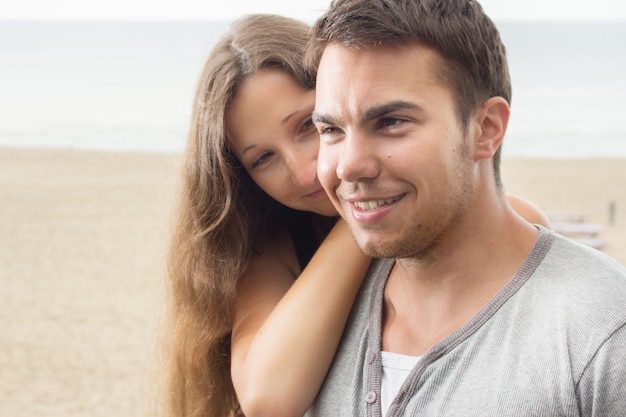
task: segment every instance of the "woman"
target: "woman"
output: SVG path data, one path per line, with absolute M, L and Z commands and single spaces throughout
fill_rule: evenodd
M 256 15 L 239 20 L 215 47 L 208 59 L 198 84 L 183 172 L 182 193 L 178 222 L 171 247 L 169 277 L 172 302 L 170 385 L 170 414 L 176 416 L 279 415 L 302 415 L 316 395 L 331 362 L 352 303 L 369 262 L 355 245 L 343 221 L 336 222 L 336 213 L 319 184 L 316 174 L 318 137 L 310 118 L 314 104 L 314 78 L 300 64 L 310 28 L 302 23 L 278 16 Z
M 332 235 L 322 263 L 313 261 L 311 266 L 337 270 L 330 274 L 323 271 L 315 280 L 302 276 L 298 283 L 303 291 L 291 291 L 297 297 L 284 297 L 283 304 L 289 314 L 277 315 L 284 320 L 309 315 L 296 326 L 286 323 L 274 337 L 271 329 L 261 333 L 272 345 L 273 360 L 254 361 L 254 352 L 264 352 L 262 339 L 248 355 L 248 349 L 261 324 L 298 275 L 334 222 L 336 213 L 327 198 L 320 198 L 315 166 L 317 134 L 309 118 L 314 106 L 313 79 L 302 67 L 302 55 L 308 34 L 307 25 L 292 20 L 273 16 L 252 16 L 239 21 L 214 49 L 207 61 L 199 82 L 186 152 L 179 219 L 171 247 L 170 264 L 170 281 L 172 301 L 173 360 L 170 366 L 170 406 L 173 416 L 226 416 L 238 410 L 238 403 L 231 379 L 231 331 L 234 381 L 249 387 L 237 387 L 247 414 L 254 415 L 257 401 L 275 402 L 284 409 L 271 409 L 270 414 L 301 413 L 313 399 L 330 362 L 354 297 L 368 263 L 367 258 L 358 251 L 344 225 Z M 295 191 L 290 194 L 314 195 L 299 202 L 277 197 L 299 210 L 318 211 L 320 215 L 295 210 L 278 204 L 257 186 L 235 155 L 227 134 L 227 116 L 234 117 L 232 107 L 235 96 L 250 77 L 267 68 L 279 71 L 297 87 L 292 96 L 301 97 L 300 112 L 279 129 L 289 141 L 305 143 L 306 162 L 299 166 L 301 182 L 279 179 Z M 271 379 L 256 378 L 255 364 L 266 364 L 272 372 Z M 277 401 L 254 389 L 269 384 L 281 395 Z M 257 171 L 265 171 L 257 178 L 266 186 L 274 168 L 265 169 L 256 163 Z M 295 411 L 281 405 L 280 399 L 289 396 L 301 404 Z M 310 330 L 313 326 L 318 328 L 319 350 L 312 345 Z M 289 363 L 294 357 L 312 365 L 309 370 Z M 299 378 L 291 373 L 298 369 L 303 369 Z M 323 296 L 324 308 L 318 308 Z M 285 377 L 276 374 L 285 370 Z

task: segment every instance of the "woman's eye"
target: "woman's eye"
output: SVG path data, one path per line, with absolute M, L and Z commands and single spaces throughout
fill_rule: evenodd
M 315 126 L 311 117 L 310 117 L 301 125 L 300 130 L 302 132 L 304 132 L 309 130 Z
M 266 163 L 270 160 L 273 155 L 273 153 L 269 152 L 263 154 L 253 162 L 251 166 L 252 168 L 256 168 Z

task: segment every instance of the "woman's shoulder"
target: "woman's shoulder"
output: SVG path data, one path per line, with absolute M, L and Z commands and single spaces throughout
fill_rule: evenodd
M 287 228 L 282 225 L 278 225 L 271 235 L 266 238 L 262 250 L 255 254 L 251 257 L 248 269 L 266 268 L 271 265 L 284 267 L 293 274 L 294 279 L 300 274 L 301 270 L 299 265 L 297 253 L 292 236 Z

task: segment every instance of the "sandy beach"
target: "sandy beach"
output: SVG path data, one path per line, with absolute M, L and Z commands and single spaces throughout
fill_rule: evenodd
M 0 149 L 0 394 L 0 415 L 15 417 L 100 416 L 131 417 L 154 416 L 157 393 L 157 333 L 163 308 L 164 256 L 177 184 L 180 155 L 100 153 L 69 151 Z M 606 243 L 604 251 L 626 265 L 626 160 L 503 160 L 503 177 L 507 191 L 528 198 L 550 214 L 570 213 L 583 215 L 585 221 L 602 225 L 599 237 Z
M 137 417 L 154 415 L 156 346 L 156 331 L 163 305 L 162 299 L 164 254 L 177 173 L 178 156 L 159 155 L 17 150 L 0 149 L 0 330 L 0 416 L 15 417 L 96 416 Z

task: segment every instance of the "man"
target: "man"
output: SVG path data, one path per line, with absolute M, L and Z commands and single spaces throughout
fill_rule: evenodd
M 496 28 L 475 0 L 337 0 L 315 25 L 309 55 L 313 67 L 319 63 L 314 121 L 321 135 L 318 171 L 322 184 L 349 225 L 359 246 L 369 255 L 383 259 L 374 263 L 355 306 L 331 371 L 309 416 L 334 416 L 626 416 L 626 269 L 607 257 L 524 221 L 506 204 L 499 172 L 501 144 L 507 128 L 511 90 L 504 48 Z

